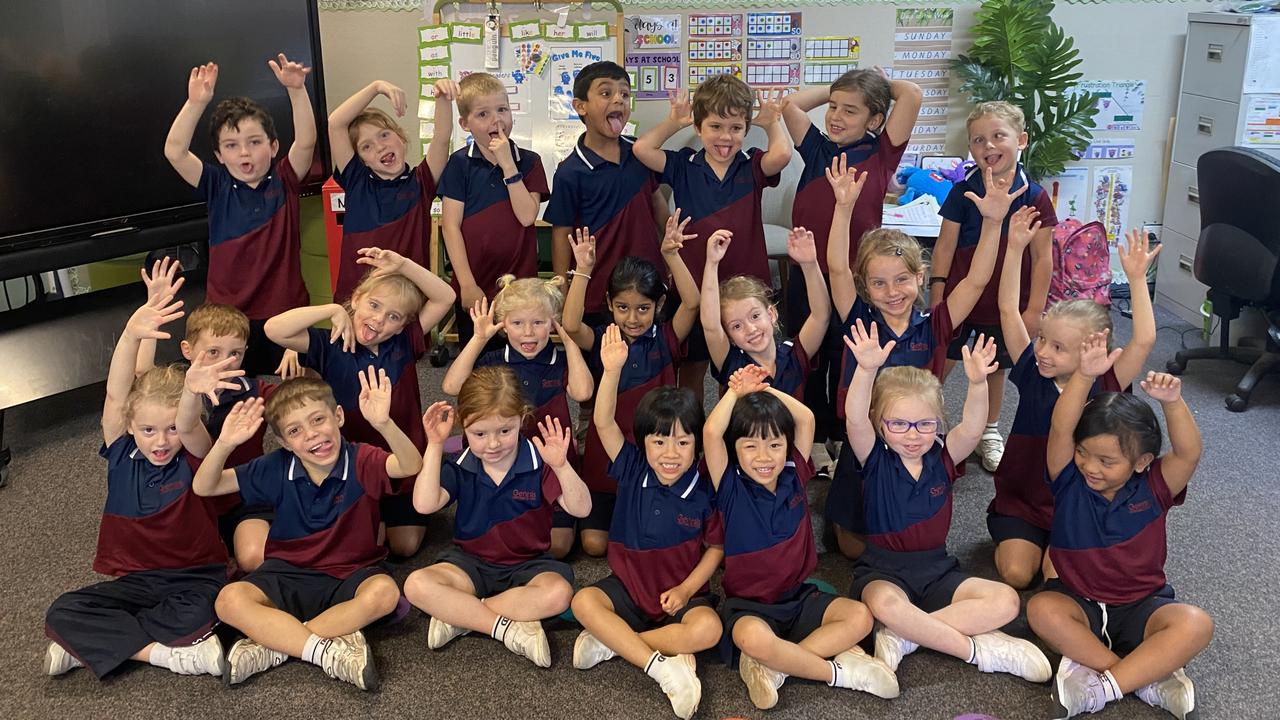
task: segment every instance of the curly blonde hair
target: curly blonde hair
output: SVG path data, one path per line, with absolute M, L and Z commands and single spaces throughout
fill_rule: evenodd
M 564 280 L 561 276 L 554 276 L 545 280 L 538 278 L 525 278 L 517 279 L 513 274 L 507 274 L 500 277 L 497 282 L 500 289 L 494 299 L 494 314 L 496 322 L 502 322 L 505 317 L 512 312 L 539 306 L 544 309 L 554 321 L 560 322 L 564 301 L 564 292 L 562 288 Z

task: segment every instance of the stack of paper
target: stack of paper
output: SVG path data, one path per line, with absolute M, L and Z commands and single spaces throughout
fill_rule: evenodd
M 882 225 L 941 226 L 942 217 L 938 214 L 940 207 L 936 199 L 930 195 L 923 195 L 909 203 L 897 206 L 885 205 L 882 220 Z

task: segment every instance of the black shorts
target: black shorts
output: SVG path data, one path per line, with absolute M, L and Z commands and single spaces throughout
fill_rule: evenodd
M 987 525 L 990 536 L 998 544 L 1010 539 L 1020 539 L 1036 544 L 1043 552 L 1048 548 L 1050 532 L 1018 517 L 1000 514 L 990 510 L 987 514 Z
M 1094 635 L 1118 655 L 1124 656 L 1130 653 L 1144 641 L 1146 626 L 1151 616 L 1163 606 L 1176 603 L 1174 589 L 1168 584 L 1154 593 L 1131 603 L 1114 605 L 1099 603 L 1085 598 L 1070 591 L 1060 580 L 1055 578 L 1046 581 L 1043 590 L 1062 594 L 1074 600 L 1081 608 L 1088 619 L 1090 628 Z
M 1006 370 L 1013 367 L 1014 361 L 1010 356 L 999 324 L 990 325 L 970 323 L 966 322 L 961 325 L 955 338 L 947 348 L 947 359 L 958 361 L 962 360 L 961 348 L 969 343 L 970 339 L 976 339 L 977 334 L 984 334 L 989 338 L 994 338 L 997 345 L 997 353 L 996 358 L 999 369 Z
M 430 517 L 416 511 L 413 504 L 412 492 L 395 495 L 388 495 L 381 498 L 379 504 L 381 518 L 386 527 L 417 526 L 422 527 L 427 525 Z
M 275 375 L 283 356 L 285 349 L 271 341 L 265 333 L 264 328 L 266 320 L 249 320 L 249 335 L 243 361 L 241 367 L 247 378 Z
M 608 597 L 614 608 L 614 613 L 624 620 L 634 632 L 639 633 L 682 621 L 685 615 L 691 610 L 698 607 L 706 607 L 715 609 L 718 599 L 712 592 L 691 597 L 686 605 L 673 615 L 664 615 L 655 621 L 634 602 L 621 579 L 612 574 L 591 586 L 600 590 Z
M 796 643 L 800 642 L 822 626 L 824 616 L 827 609 L 837 596 L 824 592 L 814 585 L 805 581 L 773 603 L 761 603 L 743 598 L 727 597 L 720 609 L 723 631 L 720 646 L 721 659 L 731 668 L 736 667 L 739 651 L 732 639 L 732 630 L 738 620 L 747 616 L 757 617 L 766 623 L 779 638 Z
M 317 570 L 298 567 L 282 560 L 269 557 L 259 568 L 245 576 L 242 581 L 250 584 L 262 591 L 276 608 L 288 613 L 303 622 L 309 621 L 335 605 L 348 601 L 355 597 L 358 588 L 365 580 L 378 575 L 391 575 L 384 563 L 377 563 L 358 570 L 346 578 L 337 578 Z
M 833 474 L 824 511 L 826 522 L 853 533 L 865 534 L 865 525 L 863 495 L 863 473 L 850 444 L 846 442 L 842 444 Z
M 607 533 L 610 529 L 617 497 L 614 493 L 590 491 L 592 505 L 591 512 L 585 518 L 576 518 L 564 510 L 557 504 L 553 513 L 553 527 L 572 529 L 576 527 L 579 532 L 583 530 L 595 530 L 602 531 Z
M 237 527 L 244 521 L 254 519 L 264 520 L 269 524 L 274 518 L 274 507 L 269 505 L 247 505 L 241 502 L 229 511 L 219 516 L 218 521 L 220 536 L 229 550 L 234 553 L 234 535 Z
M 912 604 L 929 614 L 950 605 L 959 586 L 971 576 L 959 570 L 958 561 L 943 548 L 916 552 L 894 552 L 868 544 L 863 554 L 854 562 L 849 597 L 860 600 L 867 584 L 879 580 L 888 582 L 903 590 Z
M 552 558 L 549 554 L 530 560 L 512 565 L 501 565 L 488 562 L 474 556 L 456 547 L 451 547 L 438 557 L 434 564 L 447 563 L 453 565 L 463 571 L 472 582 L 477 597 L 482 598 L 492 597 L 513 587 L 524 586 L 541 573 L 550 572 L 560 575 L 572 586 L 574 582 L 574 575 L 570 565 Z

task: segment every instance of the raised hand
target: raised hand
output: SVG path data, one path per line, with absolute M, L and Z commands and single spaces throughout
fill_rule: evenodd
M 844 342 L 853 354 L 859 367 L 865 367 L 871 370 L 876 370 L 884 365 L 897 342 L 892 340 L 881 346 L 878 337 L 878 328 L 875 322 L 871 322 L 869 332 L 864 326 L 862 320 L 858 318 L 848 336 L 844 337 Z
M 298 377 L 302 377 L 303 373 L 299 358 L 298 352 L 291 349 L 286 349 L 282 355 L 281 361 L 275 370 L 275 374 L 279 376 L 283 380 L 287 380 Z
M 127 322 L 124 333 L 135 340 L 166 340 L 171 337 L 170 333 L 160 330 L 163 325 L 183 317 L 183 300 L 174 301 L 171 294 L 148 299 L 147 303 L 138 308 Z
M 1012 201 L 1027 191 L 1028 184 L 1011 193 L 1012 179 L 994 179 L 992 169 L 988 166 L 984 171 L 984 182 L 985 194 L 981 197 L 971 191 L 965 192 L 965 197 L 975 204 L 984 218 L 993 220 L 1002 221 L 1008 213 Z
M 447 78 L 437 80 L 433 87 L 434 91 L 434 96 L 437 100 L 442 99 L 452 102 L 456 100 L 459 91 L 458 82 Z
M 836 205 L 845 208 L 852 208 L 859 197 L 868 175 L 866 171 L 859 173 L 856 167 L 848 167 L 847 157 L 843 152 L 832 158 L 831 166 L 824 170 L 826 177 L 832 188 L 835 199 Z
M 286 88 L 301 89 L 305 87 L 306 76 L 311 72 L 311 68 L 305 66 L 300 63 L 288 60 L 284 53 L 279 53 L 276 60 L 269 60 L 268 64 L 280 83 Z
M 361 389 L 358 400 L 359 407 L 362 415 L 369 424 L 376 428 L 390 421 L 389 415 L 390 411 L 392 385 L 385 370 L 376 370 L 371 364 L 367 369 L 367 373 L 358 371 Z
M 662 593 L 659 599 L 662 610 L 669 615 L 673 616 L 687 605 L 690 594 L 680 586 L 676 586 Z
M 255 436 L 263 421 L 263 415 L 265 404 L 263 398 L 258 397 L 250 400 L 238 402 L 231 409 L 225 419 L 217 442 L 236 447 L 246 442 Z
M 376 94 L 385 96 L 391 101 L 394 111 L 397 117 L 402 117 L 405 113 L 407 105 L 405 92 L 397 86 L 385 81 L 375 81 L 374 88 Z
M 994 339 L 983 334 L 979 334 L 971 351 L 967 345 L 963 346 L 961 352 L 966 375 L 970 384 L 978 384 L 984 382 L 989 375 L 997 371 L 999 367 L 996 361 L 997 347 Z
M 1151 397 L 1161 403 L 1170 403 L 1179 401 L 1181 397 L 1181 379 L 1168 373 L 1157 373 L 1150 370 L 1140 384 L 1143 390 Z
M 374 268 L 374 275 L 379 276 L 391 274 L 400 271 L 406 259 L 395 251 L 372 247 L 358 249 L 356 263 L 370 266 Z
M 753 124 L 766 130 L 780 119 L 785 108 L 790 105 L 790 99 L 780 90 L 756 90 L 756 96 L 759 106 L 759 111 L 753 120 Z
M 691 221 L 692 217 L 687 217 L 681 220 L 681 210 L 677 207 L 675 212 L 668 217 L 662 242 L 660 252 L 665 255 L 676 255 L 683 247 L 685 241 L 696 239 L 697 234 L 685 234 L 684 230 Z
M 816 246 L 813 233 L 802 227 L 795 227 L 790 231 L 787 241 L 788 257 L 798 265 L 812 265 L 818 262 Z
M 219 405 L 218 390 L 233 390 L 238 388 L 238 384 L 227 382 L 231 378 L 243 376 L 245 372 L 241 369 L 229 370 L 228 366 L 238 358 L 230 356 L 216 362 L 209 362 L 207 350 L 198 354 L 185 374 L 184 386 L 187 392 L 206 396 L 214 406 Z
M 1159 253 L 1162 246 L 1158 244 L 1153 250 L 1149 246 L 1147 234 L 1141 230 L 1134 228 L 1127 233 L 1125 245 L 1117 250 L 1122 267 L 1131 285 L 1146 282 L 1146 274 L 1152 263 Z
M 577 270 L 582 271 L 589 274 L 594 267 L 596 255 L 596 240 L 587 227 L 576 228 L 569 238 L 574 256 Z
M 605 372 L 620 373 L 626 362 L 629 352 L 629 347 L 622 337 L 617 324 L 610 324 L 606 329 L 601 341 L 600 354 L 600 359 L 602 367 Z
M 422 422 L 428 444 L 443 444 L 451 434 L 454 422 L 454 410 L 446 401 L 437 401 L 428 408 L 422 417 Z
M 540 456 L 547 465 L 554 469 L 566 466 L 571 439 L 571 427 L 562 427 L 560 419 L 547 415 L 543 421 L 538 422 L 538 429 L 541 436 L 535 436 L 531 439 Z
M 1091 334 L 1082 343 L 1078 372 L 1087 377 L 1094 378 L 1101 376 L 1109 370 L 1122 352 L 1122 348 L 1117 348 L 1109 354 L 1107 348 L 1107 339 L 1110 331 L 1104 329 L 1103 331 Z
M 757 365 L 752 364 L 739 369 L 732 374 L 727 385 L 729 390 L 734 392 L 741 397 L 749 394 L 766 390 L 770 386 L 767 381 L 768 373 L 765 369 Z
M 147 290 L 148 300 L 165 296 L 174 297 L 185 282 L 185 278 L 177 277 L 177 273 L 182 270 L 180 261 L 166 256 L 154 263 L 150 274 L 144 266 L 141 270 L 141 277 Z
M 496 163 L 503 172 L 504 177 L 510 177 L 518 170 L 512 154 L 511 145 L 508 141 L 508 135 L 499 127 L 497 136 L 489 140 L 488 149 L 495 157 Z
M 490 304 L 487 299 L 482 296 L 469 310 L 474 327 L 474 334 L 487 342 L 497 335 L 499 331 L 505 328 L 505 322 L 499 322 L 495 321 L 496 313 L 496 302 Z
M 218 67 L 215 63 L 209 62 L 204 65 L 195 67 L 191 71 L 188 84 L 188 101 L 194 104 L 205 105 L 212 101 L 218 75 Z
M 727 253 L 728 248 L 732 241 L 732 231 L 725 229 L 718 229 L 709 237 L 706 255 L 706 262 L 717 264 L 723 260 Z
M 692 112 L 692 107 L 688 91 L 683 89 L 672 89 L 668 91 L 668 97 L 670 104 L 669 120 L 677 123 L 682 127 L 688 126 L 693 123 Z
M 1010 251 L 1021 252 L 1030 244 L 1041 227 L 1041 222 L 1037 219 L 1040 212 L 1031 206 L 1024 206 L 1013 213 L 1009 223 L 1008 234 L 1008 247 Z
M 350 315 L 344 307 L 334 304 L 329 319 L 332 327 L 329 341 L 331 345 L 341 339 L 344 352 L 353 352 L 357 349 L 354 329 Z

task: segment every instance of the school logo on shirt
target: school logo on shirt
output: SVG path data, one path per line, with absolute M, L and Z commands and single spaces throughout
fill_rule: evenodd
M 1128 509 L 1131 514 L 1135 514 L 1147 511 L 1151 506 L 1151 500 L 1144 500 L 1142 501 L 1128 504 Z
M 180 480 L 177 480 L 172 482 L 161 485 L 158 490 L 161 495 L 183 489 L 185 485 L 184 481 Z
M 544 379 L 542 382 L 542 389 L 557 389 L 561 387 L 561 381 L 558 379 Z
M 804 496 L 800 493 L 796 493 L 790 498 L 788 502 L 788 506 L 790 509 L 794 509 L 804 501 Z
M 517 489 L 512 491 L 512 496 L 513 500 L 525 502 L 537 502 L 537 493 L 532 490 L 523 490 Z
M 909 349 L 914 352 L 924 352 L 930 350 L 929 344 L 925 342 L 913 342 L 909 344 Z
M 688 528 L 695 529 L 700 529 L 702 526 L 702 522 L 701 518 L 684 516 L 683 514 L 677 514 L 676 521 L 677 525 Z
M 396 194 L 395 200 L 402 202 L 415 200 L 418 195 L 417 189 L 411 188 L 402 190 Z
M 344 499 L 344 494 L 339 494 L 335 495 L 332 501 L 332 505 L 337 505 L 341 504 Z
M 935 498 L 943 495 L 946 491 L 946 486 L 941 484 L 935 486 L 930 489 L 930 496 Z

